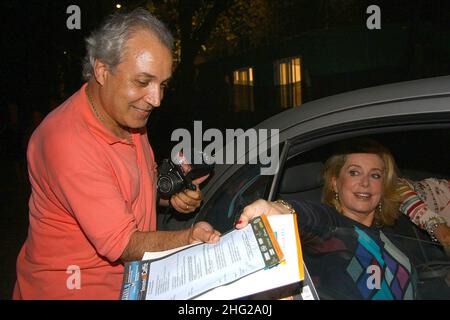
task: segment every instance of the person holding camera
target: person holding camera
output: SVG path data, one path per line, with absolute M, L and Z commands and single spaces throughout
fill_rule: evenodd
M 146 124 L 152 110 L 160 106 L 165 87 L 171 76 L 173 40 L 171 34 L 161 22 L 143 8 L 131 12 L 112 15 L 87 38 L 87 54 L 83 67 L 83 75 L 87 82 L 78 91 L 46 117 L 34 132 L 30 140 L 27 153 L 30 179 L 32 190 L 29 203 L 29 234 L 17 258 L 17 278 L 13 299 L 119 299 L 125 261 L 140 260 L 146 251 L 161 251 L 197 242 L 216 243 L 221 235 L 206 222 L 198 222 L 189 229 L 176 231 L 156 231 L 157 171 L 153 152 L 147 137 Z M 181 191 L 162 202 L 182 213 L 192 212 L 200 206 L 202 196 L 198 186 L 207 176 L 192 180 L 195 190 Z

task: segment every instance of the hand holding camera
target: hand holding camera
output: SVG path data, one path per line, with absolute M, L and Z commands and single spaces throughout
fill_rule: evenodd
M 192 183 L 197 187 L 196 191 L 190 190 L 191 189 L 186 189 L 182 191 L 171 196 L 170 201 L 171 206 L 177 211 L 181 213 L 189 213 L 193 212 L 198 208 L 199 208 L 202 202 L 203 198 L 202 194 L 198 186 L 202 182 L 208 178 L 208 175 L 200 178 L 193 181 Z
M 202 199 L 202 195 L 198 185 L 208 178 L 209 174 L 213 171 L 214 167 L 209 158 L 204 153 L 193 150 L 187 157 L 181 152 L 171 159 L 164 159 L 162 163 L 158 168 L 159 174 L 157 185 L 158 192 L 163 199 L 168 199 L 173 208 L 179 212 L 186 213 L 194 212 L 200 206 Z M 191 161 L 191 156 L 196 161 Z

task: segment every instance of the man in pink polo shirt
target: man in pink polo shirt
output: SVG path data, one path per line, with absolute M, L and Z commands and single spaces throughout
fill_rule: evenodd
M 17 280 L 13 297 L 17 299 L 118 299 L 123 275 L 123 262 L 141 259 L 144 252 L 165 250 L 199 241 L 213 243 L 218 241 L 220 234 L 205 222 L 199 222 L 189 229 L 177 231 L 156 231 L 156 168 L 153 152 L 147 138 L 146 124 L 152 110 L 160 105 L 164 90 L 172 71 L 172 37 L 166 27 L 146 10 L 138 9 L 130 13 L 113 15 L 87 39 L 87 55 L 82 72 L 87 81 L 78 92 L 49 114 L 31 136 L 27 155 L 32 192 L 29 202 L 29 225 L 28 237 L 19 254 L 17 261 Z M 194 211 L 201 204 L 201 193 L 198 186 L 206 177 L 194 181 L 198 191 L 187 190 L 171 197 L 170 204 L 179 212 L 186 213 Z

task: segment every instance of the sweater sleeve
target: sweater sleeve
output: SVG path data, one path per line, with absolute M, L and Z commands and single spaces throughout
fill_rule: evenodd
M 306 201 L 291 200 L 289 201 L 297 212 L 299 229 L 304 232 L 306 231 L 324 237 L 333 229 L 337 227 L 343 227 L 341 219 L 339 219 L 340 215 L 335 209 L 325 204 Z
M 406 179 L 399 179 L 399 193 L 401 197 L 401 201 L 400 209 L 401 213 L 408 217 L 412 222 L 422 229 L 427 230 L 428 225 L 434 223 L 438 222 L 445 223 L 445 220 L 441 216 L 429 209 L 425 202 L 421 199 L 415 190 L 410 181 Z

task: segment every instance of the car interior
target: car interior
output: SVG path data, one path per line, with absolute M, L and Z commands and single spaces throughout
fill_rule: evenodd
M 428 178 L 450 179 L 450 156 L 446 149 L 450 141 L 450 129 L 440 129 L 398 132 L 369 135 L 367 137 L 374 139 L 386 146 L 392 152 L 395 159 L 401 176 L 413 180 L 420 180 Z M 432 241 L 428 233 L 411 223 L 407 217 L 401 215 L 393 230 L 397 236 L 408 240 L 404 242 L 409 252 L 413 256 L 421 285 L 420 292 L 423 299 L 435 299 L 450 298 L 450 258 L 442 246 Z M 284 170 L 281 175 L 277 195 L 273 198 L 280 198 L 285 200 L 298 199 L 316 202 L 321 202 L 323 184 L 322 173 L 325 160 L 331 155 L 335 141 L 328 144 L 302 152 L 289 158 L 284 165 Z M 332 293 L 328 292 L 322 288 L 318 290 L 321 298 L 330 299 L 337 297 Z

